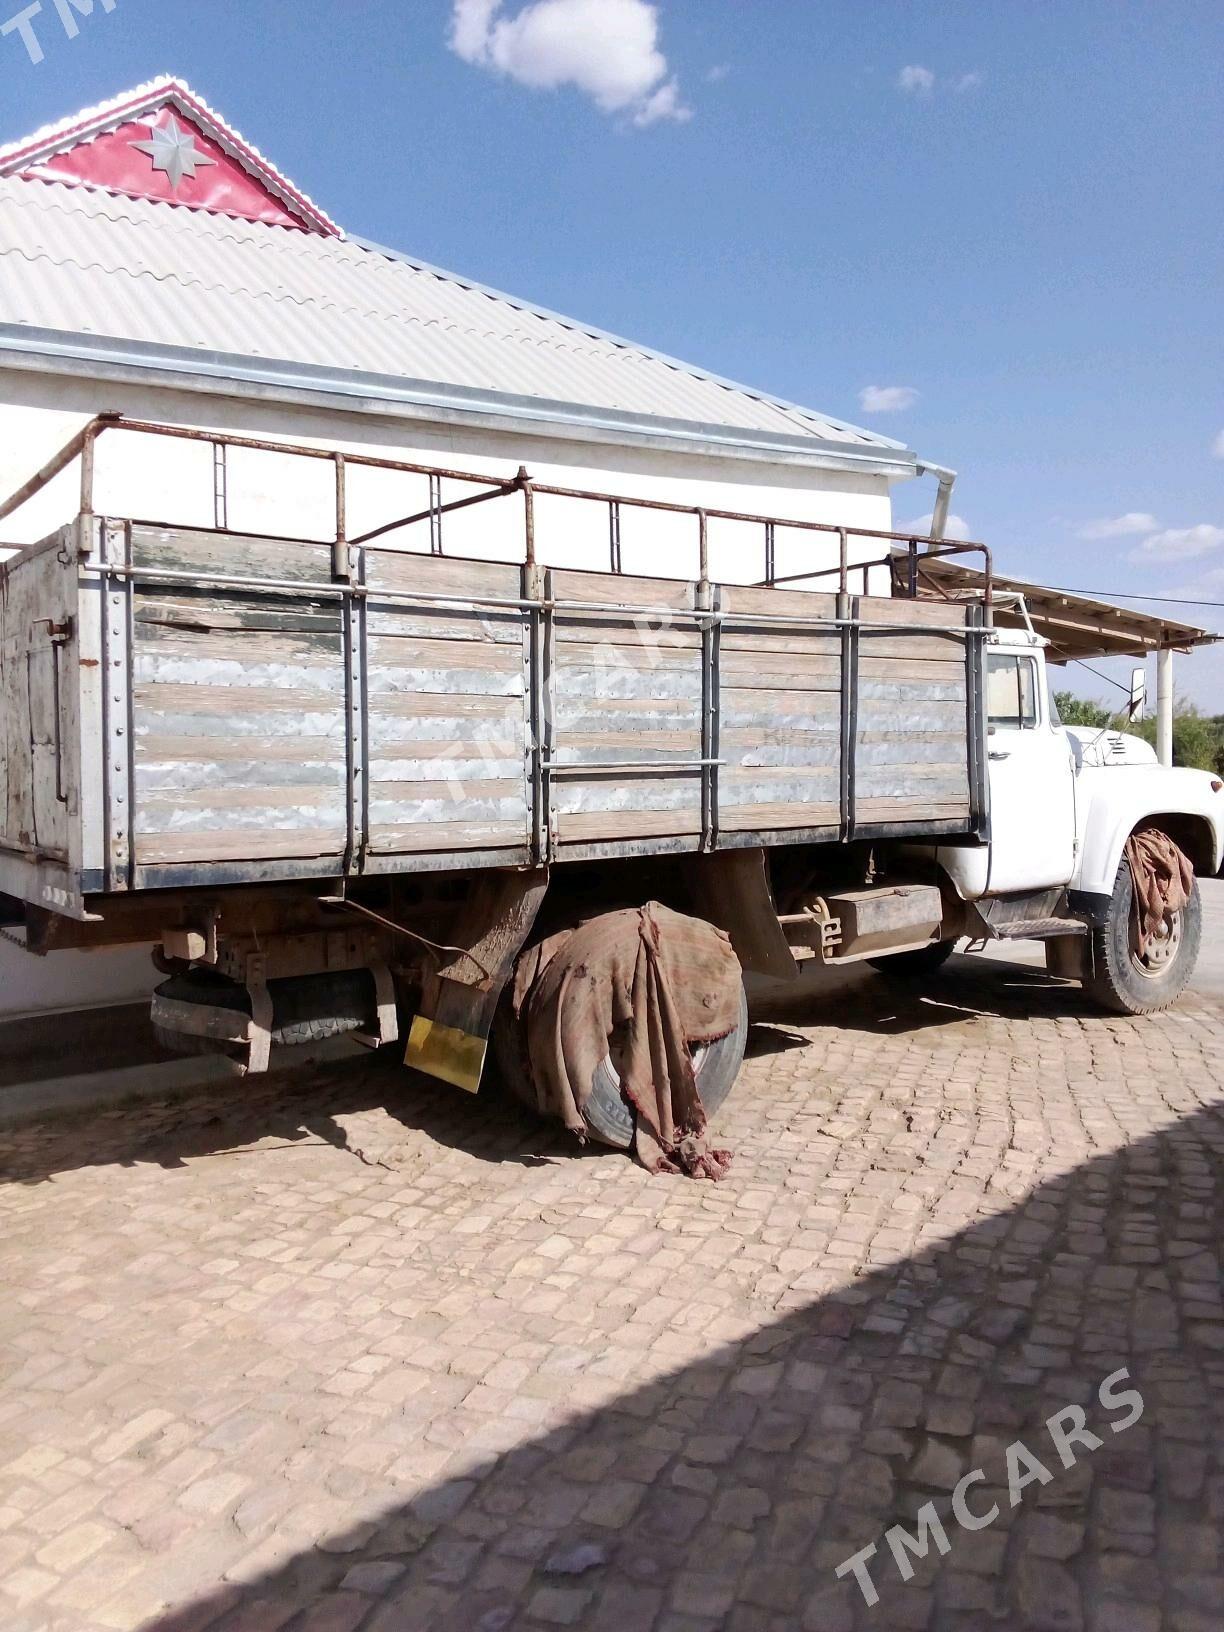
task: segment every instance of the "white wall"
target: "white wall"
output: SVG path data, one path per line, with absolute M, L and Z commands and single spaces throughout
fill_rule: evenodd
M 36 957 L 7 941 L 0 941 L 0 1016 L 11 1018 L 21 1015 L 81 1009 L 145 998 L 162 978 L 153 968 L 150 947 L 130 947 L 83 952 L 58 952 Z M 65 1067 L 65 1074 L 97 1067 L 88 1063 Z
M 886 530 L 892 525 L 888 482 L 881 477 L 579 443 L 538 435 L 522 436 L 293 407 L 0 368 L 0 498 L 15 490 L 99 411 L 113 410 L 145 418 L 510 477 L 524 463 L 539 482 L 722 509 Z M 99 443 L 96 512 L 188 525 L 213 525 L 212 448 L 111 431 Z M 141 996 L 157 982 L 144 950 L 55 955 L 40 961 L 0 944 L 0 1014 L 57 1009 Z M 229 464 L 229 525 L 236 530 L 330 538 L 335 532 L 330 465 L 235 450 Z M 608 569 L 609 557 L 607 507 L 541 496 L 537 502 L 537 553 L 546 564 Z M 691 579 L 698 573 L 696 520 L 626 509 L 621 520 L 624 571 Z M 520 560 L 523 549 L 522 500 L 513 496 L 443 520 L 445 553 Z M 426 478 L 350 469 L 348 499 L 350 537 L 428 504 Z M 0 525 L 0 544 L 33 544 L 76 515 L 80 478 L 74 466 L 20 513 Z M 714 521 L 710 525 L 710 576 L 725 582 L 754 582 L 765 576 L 763 529 Z M 782 576 L 837 563 L 835 538 L 778 529 L 776 571 Z M 428 524 L 388 540 L 399 547 L 429 550 Z M 851 539 L 852 561 L 883 553 L 877 542 Z M 877 571 L 869 588 L 887 594 L 885 576 Z M 459 484 L 447 484 L 443 500 L 464 496 Z M 834 589 L 837 580 L 828 576 L 812 587 Z
M 739 460 L 576 443 L 558 438 L 429 426 L 372 415 L 343 414 L 0 370 L 0 495 L 18 486 L 99 410 L 116 409 L 130 415 L 509 477 L 524 463 L 539 482 L 707 507 L 883 530 L 892 524 L 888 484 L 885 478 Z M 188 525 L 213 524 L 213 458 L 210 447 L 111 431 L 99 443 L 96 511 Z M 235 449 L 229 456 L 230 526 L 236 530 L 332 537 L 335 506 L 329 465 Z M 605 568 L 608 562 L 608 515 L 603 505 L 541 496 L 536 507 L 539 557 L 548 564 Z M 697 574 L 697 527 L 694 519 L 626 509 L 622 521 L 624 571 L 688 578 Z M 447 554 L 522 559 L 522 502 L 509 499 L 444 519 L 444 547 Z M 349 536 L 428 505 L 426 478 L 352 468 L 349 473 Z M 710 525 L 711 575 L 725 581 L 752 582 L 764 576 L 764 534 L 760 527 L 714 521 Z M 43 537 L 76 512 L 79 480 L 75 466 L 0 528 L 0 542 L 29 543 Z M 776 570 L 781 575 L 833 564 L 837 553 L 833 536 L 778 529 Z M 386 540 L 399 548 L 428 550 L 427 524 Z M 851 539 L 853 560 L 883 553 L 877 542 Z M 443 497 L 449 501 L 473 490 L 448 482 Z M 882 577 L 872 587 L 886 593 Z

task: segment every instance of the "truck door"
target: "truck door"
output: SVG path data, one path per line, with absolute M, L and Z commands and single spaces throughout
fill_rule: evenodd
M 1031 649 L 987 649 L 988 760 L 991 828 L 988 893 L 992 895 L 1047 888 L 1068 883 L 1074 874 L 1075 852 L 1074 767 L 1068 739 L 1051 721 L 1041 659 Z

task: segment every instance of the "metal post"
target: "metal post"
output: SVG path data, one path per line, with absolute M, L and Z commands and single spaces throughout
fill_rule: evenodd
M 622 572 L 621 506 L 618 501 L 612 499 L 609 503 L 609 535 L 611 572 L 618 575 Z
M 849 565 L 848 552 L 848 533 L 846 527 L 838 527 L 839 553 L 839 592 L 843 595 L 848 594 L 848 569 Z
M 707 584 L 709 580 L 708 533 L 708 518 L 706 510 L 702 509 L 698 511 L 699 527 L 699 577 L 702 584 Z
M 440 476 L 430 475 L 429 480 L 430 529 L 430 553 L 436 556 L 443 555 L 442 526 L 442 489 Z
M 776 527 L 774 521 L 766 521 L 765 526 L 765 583 L 772 587 L 776 574 Z
M 218 441 L 213 443 L 214 489 L 214 525 L 217 530 L 222 531 L 228 530 L 228 479 L 227 450 L 224 442 Z
M 534 497 L 533 485 L 525 466 L 520 466 L 518 474 L 518 482 L 523 491 L 525 504 L 525 564 L 529 567 L 536 566 L 536 551 Z
M 91 425 L 85 431 L 81 447 L 80 492 L 80 510 L 82 515 L 93 515 L 95 463 L 96 425 Z
M 1169 647 L 1160 647 L 1157 653 L 1157 752 L 1160 763 L 1169 768 L 1173 763 L 1173 712 L 1174 694 L 1173 671 L 1173 650 Z
M 332 568 L 333 577 L 347 579 L 349 575 L 349 559 L 347 545 L 347 511 L 346 468 L 344 454 L 337 453 L 334 457 L 335 479 L 335 539 Z

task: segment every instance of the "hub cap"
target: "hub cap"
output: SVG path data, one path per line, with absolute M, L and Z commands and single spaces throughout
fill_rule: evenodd
M 1148 979 L 1157 979 L 1165 975 L 1176 959 L 1180 948 L 1183 930 L 1183 914 L 1179 910 L 1149 938 L 1144 953 L 1140 954 L 1138 948 L 1139 943 L 1137 926 L 1132 915 L 1130 938 L 1132 964 L 1138 973 Z

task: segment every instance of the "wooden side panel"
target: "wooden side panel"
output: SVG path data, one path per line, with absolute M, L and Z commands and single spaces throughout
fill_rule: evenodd
M 837 598 L 828 594 L 734 587 L 721 590 L 721 604 L 728 613 L 720 639 L 720 756 L 724 763 L 718 776 L 719 829 L 736 832 L 838 827 L 841 820 L 841 724 L 842 636 L 835 622 Z M 762 616 L 797 620 L 785 626 L 751 620 Z
M 694 607 L 693 586 L 680 582 L 556 570 L 551 576 L 556 613 L 553 664 L 555 700 L 552 737 L 551 805 L 559 845 L 700 834 L 702 823 L 702 677 L 702 638 L 695 621 L 682 615 Z M 585 610 L 584 605 L 622 610 Z
M 71 861 L 79 822 L 78 650 L 75 637 L 77 584 L 76 567 L 63 564 L 52 547 L 12 560 L 0 574 L 0 844 L 23 853 Z
M 865 598 L 860 603 L 858 698 L 855 734 L 854 811 L 858 824 L 926 821 L 969 822 L 971 808 L 967 745 L 970 726 L 966 664 L 965 607 Z
M 340 601 L 323 588 L 331 583 L 331 548 L 274 539 L 137 526 L 131 530 L 131 561 L 136 567 L 213 576 L 253 578 L 287 585 L 283 591 L 248 591 L 223 585 L 137 582 L 132 599 L 133 846 L 137 865 L 340 856 L 346 845 L 348 821 L 346 775 L 346 673 Z
M 515 603 L 523 596 L 519 567 L 371 550 L 367 555 L 367 705 L 370 853 L 375 856 L 429 851 L 521 847 L 529 840 L 527 616 Z M 395 600 L 395 591 L 455 597 L 455 603 Z
M 934 820 L 953 828 L 969 818 L 964 608 L 862 599 L 851 767 L 843 766 L 843 638 L 833 595 L 732 587 L 718 590 L 725 617 L 707 651 L 692 583 L 566 571 L 549 573 L 552 612 L 536 649 L 519 566 L 374 550 L 364 552 L 365 592 L 350 620 L 333 584 L 330 546 L 134 527 L 131 556 L 138 565 L 190 573 L 257 576 L 285 586 L 257 593 L 225 586 L 143 582 L 133 594 L 134 839 L 136 863 L 337 858 L 364 842 L 372 859 L 466 850 L 527 852 L 533 830 L 533 659 L 543 663 L 548 692 L 538 726 L 549 762 L 549 812 L 558 846 L 700 836 L 708 729 L 716 733 L 716 830 L 731 834 L 839 830 L 848 788 L 859 823 Z M 13 810 L 9 822 L 32 832 L 33 811 Z M 7 803 L 26 797 L 7 771 Z M 714 685 L 717 719 L 705 720 Z

